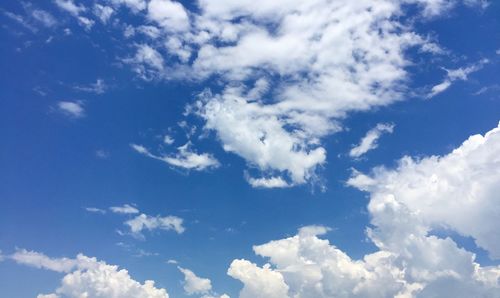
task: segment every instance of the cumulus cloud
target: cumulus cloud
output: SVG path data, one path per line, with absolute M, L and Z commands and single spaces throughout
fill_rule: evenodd
M 485 64 L 489 62 L 486 58 L 477 63 L 467 67 L 450 70 L 446 69 L 447 75 L 445 79 L 439 84 L 433 86 L 430 92 L 427 96 L 427 98 L 431 98 L 443 92 L 449 88 L 454 81 L 460 80 L 464 81 L 468 80 L 468 75 L 481 69 Z
M 102 298 L 127 298 L 131 297 L 144 298 L 169 298 L 167 290 L 155 287 L 154 281 L 147 280 L 142 284 L 131 278 L 127 270 L 117 268 L 119 266 L 109 265 L 102 261 L 79 254 L 75 259 L 61 258 L 51 258 L 39 252 L 29 251 L 23 249 L 18 251 L 11 256 L 12 259 L 21 264 L 53 271 L 67 273 L 62 279 L 61 284 L 54 293 L 37 295 L 37 298 L 79 298 L 83 297 Z
M 441 238 L 434 235 L 433 231 L 441 229 L 451 230 L 461 235 L 472 237 L 478 246 L 488 251 L 492 258 L 500 258 L 500 239 L 496 230 L 497 220 L 500 216 L 498 195 L 500 182 L 500 125 L 484 135 L 473 135 L 456 149 L 447 155 L 426 157 L 418 160 L 408 157 L 403 158 L 395 169 L 375 168 L 370 176 L 355 171 L 348 184 L 370 193 L 369 210 L 372 225 L 367 229 L 367 236 L 377 246 L 378 251 L 366 255 L 360 260 L 353 260 L 348 255 L 320 236 L 327 232 L 327 228 L 320 226 L 309 226 L 300 229 L 297 235 L 255 246 L 254 251 L 257 255 L 267 258 L 270 262 L 262 267 L 245 260 L 235 260 L 227 273 L 245 284 L 239 297 L 293 297 L 297 298 L 350 297 L 500 297 L 500 266 L 482 266 L 475 261 L 475 254 L 459 247 L 451 237 Z
M 160 160 L 172 166 L 188 170 L 202 171 L 208 169 L 220 167 L 220 163 L 211 154 L 205 153 L 200 154 L 190 149 L 191 144 L 189 142 L 184 145 L 177 148 L 178 149 L 177 154 L 160 156 L 152 154 L 148 149 L 141 145 L 131 144 L 131 147 L 137 152 L 144 155 L 154 159 Z
M 234 260 L 228 271 L 229 275 L 241 281 L 244 285 L 240 294 L 241 298 L 259 297 L 292 298 L 379 297 L 481 297 L 498 297 L 500 268 L 496 267 L 482 267 L 473 261 L 474 255 L 459 248 L 452 240 L 425 236 L 414 238 L 408 233 L 403 250 L 392 251 L 380 248 L 377 252 L 367 255 L 361 260 L 354 260 L 327 240 L 318 237 L 328 229 L 315 226 L 301 229 L 297 235 L 253 247 L 256 254 L 268 258 L 270 263 L 260 267 L 246 260 Z
M 496 207 L 499 203 L 498 191 L 500 191 L 500 128 L 497 127 L 484 135 L 476 135 L 472 136 L 456 149 L 447 155 L 443 156 L 433 156 L 416 160 L 410 157 L 403 157 L 396 169 L 376 168 L 370 176 L 359 173 L 355 173 L 348 183 L 370 193 L 372 198 L 369 207 L 378 226 L 384 223 L 387 206 L 407 209 L 407 213 L 415 213 L 420 225 L 424 227 L 426 231 L 433 228 L 445 228 L 454 230 L 460 234 L 473 237 L 477 245 L 488 251 L 493 258 L 500 258 L 500 237 L 496 232 L 496 220 L 500 215 L 500 210 Z
M 270 265 L 266 265 L 262 268 L 258 267 L 257 265 L 246 260 L 240 259 L 242 260 L 234 260 L 228 270 L 228 275 L 241 281 L 244 285 L 244 286 L 239 295 L 240 298 L 283 298 L 288 297 L 288 292 L 289 288 L 284 279 L 283 275 L 279 272 L 270 268 Z
M 210 279 L 198 277 L 191 270 L 183 268 L 178 266 L 179 271 L 181 271 L 184 276 L 184 282 L 183 286 L 184 290 L 188 295 L 199 294 L 208 294 L 212 289 L 212 287 Z
M 57 103 L 57 107 L 59 111 L 69 117 L 74 118 L 81 118 L 85 116 L 85 110 L 83 104 L 83 102 L 79 101 L 60 101 Z
M 128 204 L 124 204 L 123 206 L 114 206 L 109 208 L 113 213 L 128 214 L 135 214 L 139 213 L 139 210 L 135 207 Z
M 358 158 L 363 155 L 369 151 L 378 148 L 378 140 L 383 134 L 388 133 L 392 133 L 394 128 L 394 124 L 390 124 L 378 123 L 374 128 L 370 129 L 367 133 L 361 140 L 359 144 L 355 146 L 350 150 L 349 155 L 354 158 Z
M 183 225 L 183 219 L 176 216 L 153 216 L 147 215 L 143 213 L 131 219 L 126 221 L 125 224 L 130 228 L 131 234 L 138 237 L 142 237 L 142 230 L 147 230 L 151 231 L 156 229 L 165 230 L 172 230 L 179 234 L 181 234 L 185 231 L 185 227 Z

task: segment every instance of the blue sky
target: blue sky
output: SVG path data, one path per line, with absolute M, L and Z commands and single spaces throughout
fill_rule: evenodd
M 6 0 L 0 4 L 0 65 L 0 129 L 3 141 L 0 150 L 0 297 L 19 297 L 117 297 L 432 297 L 455 292 L 455 297 L 500 297 L 500 240 L 495 228 L 499 223 L 500 157 L 500 81 L 500 4 L 494 1 L 462 0 L 300 1 L 221 1 L 119 0 L 18 2 Z

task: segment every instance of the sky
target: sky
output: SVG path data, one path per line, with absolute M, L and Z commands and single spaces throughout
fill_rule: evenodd
M 500 141 L 500 2 L 491 0 L 251 0 L 91 0 L 7 1 L 0 2 L 0 203 L 0 297 L 69 298 L 73 297 L 120 298 L 225 298 L 420 297 L 500 297 Z

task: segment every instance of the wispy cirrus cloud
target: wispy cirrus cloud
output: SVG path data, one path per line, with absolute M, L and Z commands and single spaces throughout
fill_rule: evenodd
M 85 207 L 84 209 L 88 212 L 94 213 L 105 214 L 106 214 L 106 210 L 94 207 Z
M 443 82 L 432 87 L 430 92 L 427 96 L 427 98 L 431 98 L 447 90 L 454 82 L 459 80 L 464 81 L 468 80 L 468 76 L 473 73 L 481 69 L 485 64 L 489 63 L 489 59 L 483 59 L 477 63 L 470 66 L 451 70 L 445 69 L 447 74 Z
M 369 151 L 378 148 L 378 140 L 383 134 L 392 133 L 394 128 L 394 124 L 380 123 L 373 128 L 368 131 L 364 137 L 360 140 L 359 144 L 353 147 L 349 152 L 349 156 L 354 158 L 358 158 L 365 154 Z
M 161 156 L 153 154 L 145 147 L 141 145 L 135 144 L 131 144 L 132 149 L 139 153 L 151 158 L 159 160 L 164 162 L 172 166 L 188 170 L 202 171 L 205 170 L 219 167 L 220 163 L 211 154 L 205 153 L 198 153 L 190 149 L 191 144 L 189 142 L 184 145 L 177 148 L 178 150 L 176 154 L 167 155 Z
M 114 206 L 109 208 L 113 213 L 126 214 L 135 214 L 139 213 L 139 210 L 134 206 L 132 206 L 128 204 L 124 204 L 123 206 Z
M 109 87 L 108 86 L 104 81 L 103 79 L 97 79 L 95 83 L 90 84 L 86 85 L 78 85 L 74 87 L 75 90 L 99 94 L 103 94 L 107 91 Z

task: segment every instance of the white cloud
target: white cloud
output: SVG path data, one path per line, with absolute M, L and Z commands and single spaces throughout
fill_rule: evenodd
M 80 25 L 82 25 L 85 29 L 85 30 L 89 31 L 93 26 L 95 22 L 92 20 L 86 17 L 79 16 L 77 19 Z
M 60 297 L 56 294 L 41 294 L 37 295 L 37 298 L 58 298 Z
M 358 158 L 366 153 L 371 150 L 376 149 L 378 146 L 377 140 L 385 133 L 392 133 L 394 128 L 394 124 L 390 124 L 379 123 L 375 127 L 368 131 L 366 135 L 361 139 L 360 143 L 352 148 L 349 153 L 349 156 L 356 158 Z
M 78 265 L 78 261 L 74 259 L 64 258 L 58 258 L 56 259 L 50 258 L 43 254 L 33 251 L 28 251 L 24 249 L 21 249 L 12 254 L 10 258 L 20 264 L 26 265 L 37 268 L 66 273 L 71 271 L 75 269 Z
M 99 208 L 93 207 L 85 207 L 85 209 L 87 212 L 96 213 L 105 214 L 106 212 L 107 211 Z
M 139 210 L 135 207 L 128 204 L 124 204 L 123 206 L 116 206 L 108 208 L 114 213 L 127 214 L 135 214 L 139 213 Z
M 416 160 L 409 157 L 403 157 L 396 169 L 376 168 L 370 177 L 356 172 L 348 183 L 361 189 L 370 192 L 372 198 L 369 207 L 374 217 L 373 221 L 380 227 L 384 222 L 389 206 L 396 208 L 407 209 L 407 212 L 418 214 L 419 225 L 427 231 L 433 228 L 444 228 L 451 229 L 462 235 L 474 237 L 477 245 L 488 251 L 493 258 L 500 258 L 500 235 L 496 232 L 497 228 L 496 219 L 500 217 L 500 210 L 496 207 L 500 203 L 497 194 L 500 190 L 500 128 L 496 128 L 483 135 L 473 135 L 459 147 L 447 155 L 443 156 L 433 156 Z
M 231 264 L 228 270 L 228 275 L 243 282 L 244 286 L 239 295 L 240 298 L 285 298 L 289 297 L 287 294 L 289 287 L 287 286 L 281 273 L 272 269 L 267 265 L 262 268 L 246 260 L 234 260 Z
M 172 166 L 190 170 L 202 171 L 208 169 L 220 167 L 220 163 L 211 154 L 205 153 L 199 154 L 189 148 L 191 145 L 189 142 L 184 145 L 177 148 L 178 152 L 174 155 L 170 155 L 160 156 L 150 153 L 148 149 L 141 145 L 131 144 L 131 147 L 137 152 L 144 155 L 154 159 L 160 160 Z
M 110 157 L 110 153 L 107 151 L 103 149 L 99 149 L 95 151 L 95 156 L 100 159 L 108 159 Z
M 73 0 L 53 0 L 54 3 L 61 9 L 67 12 L 73 16 L 77 20 L 79 24 L 85 28 L 85 30 L 89 31 L 93 26 L 95 22 L 91 19 L 81 15 L 84 14 L 87 10 L 87 9 L 84 5 L 80 5 L 76 4 Z
M 420 4 L 423 8 L 423 15 L 426 17 L 435 17 L 443 14 L 448 11 L 455 6 L 460 3 L 462 3 L 470 7 L 476 7 L 482 9 L 486 9 L 489 5 L 489 0 L 406 0 L 406 2 L 411 3 L 416 3 Z
M 44 10 L 38 9 L 35 9 L 31 10 L 31 16 L 40 23 L 47 27 L 53 27 L 57 25 L 57 22 L 55 18 L 48 12 Z
M 123 61 L 128 64 L 132 65 L 134 70 L 138 76 L 145 80 L 151 80 L 158 77 L 161 77 L 164 69 L 164 60 L 162 55 L 155 49 L 148 45 L 144 44 L 137 45 L 137 50 L 134 57 L 124 59 Z
M 250 175 L 246 175 L 246 179 L 249 184 L 253 187 L 258 188 L 283 188 L 290 187 L 290 185 L 281 177 L 258 178 L 254 178 L 249 176 Z
M 313 177 L 315 168 L 326 160 L 326 152 L 323 148 L 312 145 L 308 146 L 307 133 L 303 131 L 289 132 L 284 128 L 283 120 L 273 113 L 272 108 L 266 113 L 267 108 L 262 104 L 255 102 L 248 102 L 238 94 L 238 90 L 227 90 L 222 96 L 208 97 L 198 104 L 203 107 L 197 112 L 206 120 L 206 128 L 216 130 L 219 138 L 224 145 L 223 147 L 225 151 L 236 153 L 244 158 L 252 165 L 264 172 L 280 171 L 289 175 L 292 184 L 301 184 Z M 312 120 L 310 124 L 317 124 L 318 129 L 323 126 L 327 129 L 330 124 Z
M 94 7 L 93 12 L 99 19 L 102 23 L 106 24 L 109 20 L 113 14 L 114 12 L 113 8 L 111 7 L 99 4 L 95 4 Z
M 403 158 L 396 169 L 376 168 L 370 176 L 355 172 L 348 184 L 370 193 L 369 211 L 371 220 L 371 227 L 367 228 L 367 236 L 379 250 L 366 255 L 360 260 L 354 260 L 327 240 L 319 238 L 329 229 L 319 226 L 310 226 L 300 229 L 297 235 L 255 246 L 254 250 L 257 255 L 267 258 L 270 263 L 260 267 L 245 260 L 234 260 L 228 274 L 244 283 L 240 297 L 292 297 L 296 298 L 375 297 L 500 297 L 500 266 L 482 266 L 475 261 L 475 254 L 457 245 L 452 238 L 441 238 L 432 234 L 434 230 L 444 228 L 472 238 L 494 258 L 500 258 L 500 239 L 497 232 L 497 220 L 500 216 L 499 202 L 500 168 L 500 123 L 499 126 L 485 134 L 472 136 L 460 146 L 446 156 L 433 156 L 415 160 L 409 157 Z
M 107 84 L 105 83 L 103 79 L 97 79 L 96 82 L 88 85 L 75 86 L 74 88 L 77 90 L 87 92 L 99 94 L 102 94 L 106 92 L 108 88 Z
M 165 135 L 163 139 L 163 142 L 168 145 L 172 145 L 175 141 L 175 139 L 168 135 Z
M 464 81 L 468 80 L 468 75 L 481 69 L 485 64 L 489 62 L 487 59 L 484 59 L 473 65 L 467 67 L 451 70 L 445 69 L 447 75 L 443 82 L 432 87 L 431 91 L 427 96 L 427 98 L 431 98 L 443 92 L 449 88 L 454 81 L 460 80 Z
M 75 259 L 59 258 L 50 258 L 43 254 L 31 251 L 21 250 L 11 256 L 15 261 L 21 264 L 54 271 L 67 273 L 62 279 L 60 287 L 56 289 L 54 293 L 48 294 L 41 294 L 36 297 L 41 298 L 80 298 L 84 297 L 101 298 L 169 298 L 166 289 L 156 288 L 153 281 L 147 280 L 142 284 L 132 279 L 127 270 L 117 268 L 119 266 L 109 265 L 102 261 L 79 254 Z
M 153 39 L 155 39 L 159 37 L 162 33 L 162 31 L 156 27 L 154 26 L 146 25 L 145 27 L 144 25 L 136 28 L 137 31 L 142 33 Z
M 153 21 L 154 21 L 168 31 L 184 31 L 189 29 L 189 20 L 188 15 L 181 3 L 173 1 L 167 0 L 151 0 L 148 4 L 148 18 Z
M 125 224 L 129 227 L 132 234 L 137 237 L 142 237 L 142 231 L 147 230 L 151 231 L 156 229 L 167 230 L 167 231 L 172 230 L 179 234 L 181 234 L 185 231 L 185 227 L 183 225 L 183 219 L 176 216 L 164 216 L 166 217 L 158 216 L 152 216 L 144 214 L 140 214 L 134 218 L 126 221 Z
M 482 9 L 486 9 L 490 4 L 490 1 L 488 0 L 463 0 L 464 4 L 468 6 L 478 7 Z
M 342 129 L 341 121 L 351 113 L 388 105 L 404 99 L 408 78 L 406 67 L 412 63 L 405 54 L 412 46 L 434 54 L 443 54 L 441 48 L 427 37 L 418 34 L 406 17 L 407 12 L 415 13 L 415 6 L 427 17 L 441 15 L 460 2 L 470 6 L 480 4 L 481 0 L 382 0 L 375 2 L 368 0 L 314 0 L 310 1 L 288 0 L 258 0 L 230 1 L 224 0 L 198 1 L 190 12 L 179 1 L 163 0 L 142 1 L 114 1 L 115 5 L 123 4 L 135 7 L 134 12 L 148 9 L 139 15 L 145 19 L 126 33 L 130 39 L 132 32 L 144 32 L 151 38 L 148 45 L 141 39 L 134 44 L 135 53 L 122 60 L 131 66 L 138 76 L 145 80 L 186 80 L 201 81 L 214 78 L 224 86 L 219 94 L 204 92 L 189 110 L 205 120 L 205 130 L 214 131 L 225 151 L 234 153 L 245 159 L 250 167 L 259 170 L 262 177 L 274 177 L 270 180 L 247 180 L 257 187 L 269 185 L 290 186 L 319 181 L 316 171 L 325 164 L 327 152 L 322 145 L 323 138 Z M 180 147 L 178 156 L 157 156 L 145 151 L 148 156 L 163 160 L 174 166 L 198 168 L 190 161 L 207 163 L 212 167 L 218 165 L 211 155 L 195 154 Z M 447 79 L 430 90 L 429 98 L 444 91 L 453 81 L 466 78 L 476 67 L 448 71 Z
M 326 240 L 318 238 L 328 229 L 316 226 L 302 228 L 296 236 L 273 241 L 262 245 L 254 246 L 255 253 L 269 259 L 270 263 L 260 267 L 245 260 L 234 260 L 227 273 L 245 284 L 239 298 L 267 298 L 271 297 L 282 298 L 293 298 L 378 297 L 487 297 L 494 297 L 500 288 L 498 282 L 500 275 L 500 267 L 482 267 L 473 262 L 473 255 L 460 249 L 449 239 L 441 239 L 429 237 L 406 238 L 408 243 L 405 249 L 410 250 L 410 254 L 405 255 L 401 253 L 382 249 L 377 252 L 367 255 L 361 260 L 354 260 Z
M 59 110 L 59 111 L 68 116 L 74 118 L 80 118 L 84 116 L 85 112 L 82 101 L 61 101 L 56 104 Z
M 131 144 L 132 149 L 141 154 L 145 154 L 145 155 L 149 154 L 149 152 L 144 146 L 135 144 Z
M 83 5 L 79 5 L 77 4 L 72 0 L 54 0 L 54 3 L 61 9 L 66 11 L 76 17 L 77 17 L 82 13 L 86 11 L 86 9 Z
M 408 79 L 406 68 L 411 62 L 405 53 L 413 46 L 434 54 L 443 54 L 439 45 L 416 33 L 405 14 L 417 7 L 427 16 L 441 15 L 461 0 L 358 0 L 316 0 L 308 1 L 290 0 L 198 1 L 190 12 L 179 1 L 165 0 L 142 1 L 138 0 L 113 0 L 114 5 L 126 5 L 144 19 L 126 30 L 128 38 L 132 38 L 134 32 L 145 32 L 150 38 L 146 45 L 142 36 L 135 35 L 138 41 L 132 43 L 135 53 L 121 60 L 131 66 L 138 76 L 145 80 L 191 80 L 197 82 L 215 78 L 223 87 L 219 94 L 203 93 L 200 100 L 189 109 L 206 121 L 205 129 L 215 132 L 224 149 L 245 159 L 250 167 L 259 170 L 262 177 L 273 177 L 273 180 L 248 180 L 258 187 L 268 185 L 291 186 L 317 181 L 317 170 L 325 164 L 327 152 L 322 145 L 323 138 L 342 129 L 341 121 L 352 112 L 368 110 L 403 100 Z M 189 158 L 214 162 L 210 156 L 189 153 L 180 149 L 179 156 L 166 162 L 181 167 L 189 164 Z M 445 83 L 431 91 L 437 94 L 447 88 Z M 478 0 L 467 0 L 466 4 L 471 5 Z M 150 157 L 165 159 L 147 152 Z
M 22 16 L 8 11 L 2 10 L 2 13 L 9 18 L 14 21 L 18 23 L 27 29 L 34 33 L 35 33 L 39 30 L 34 26 L 32 25 Z
M 183 286 L 184 290 L 188 295 L 199 294 L 205 294 L 209 293 L 212 289 L 211 280 L 206 278 L 201 278 L 195 275 L 191 270 L 183 268 L 179 266 L 178 269 L 183 273 L 184 277 L 184 282 Z
M 131 9 L 132 11 L 136 13 L 145 9 L 146 9 L 146 1 L 144 0 L 111 0 L 112 3 L 116 6 L 120 5 L 124 5 Z
M 26 28 L 34 33 L 38 32 L 39 28 L 39 25 L 43 25 L 43 26 L 48 28 L 52 28 L 58 25 L 58 22 L 51 13 L 42 9 L 38 9 L 32 4 L 28 2 L 20 2 L 25 12 L 25 16 L 15 14 L 8 11 L 2 10 L 2 13 L 13 20 L 19 23 Z
M 210 41 L 203 41 L 191 69 L 197 77 L 204 78 L 216 75 L 232 86 L 237 82 L 255 81 L 255 86 L 226 87 L 224 93 L 215 95 L 207 93 L 198 104 L 198 114 L 207 121 L 205 128 L 216 132 L 225 150 L 242 156 L 251 166 L 259 168 L 266 175 L 277 177 L 291 185 L 296 185 L 314 181 L 316 169 L 326 161 L 326 151 L 321 145 L 322 138 L 341 129 L 338 121 L 352 111 L 366 110 L 376 106 L 384 106 L 400 99 L 406 78 L 405 66 L 409 64 L 404 55 L 406 49 L 412 46 L 428 44 L 425 39 L 410 31 L 404 31 L 394 16 L 401 13 L 401 3 L 394 1 L 382 1 L 375 4 L 371 1 L 318 1 L 296 1 L 201 1 L 202 14 L 197 17 L 198 39 L 205 31 Z M 269 83 L 261 92 L 253 92 L 262 78 Z M 277 81 L 273 76 L 285 78 Z

